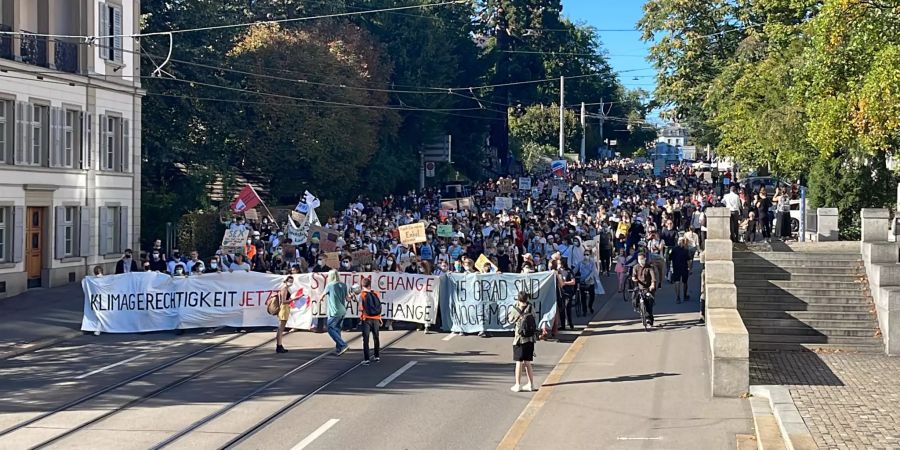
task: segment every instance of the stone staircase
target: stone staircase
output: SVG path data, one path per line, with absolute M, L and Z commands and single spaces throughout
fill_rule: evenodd
M 736 248 L 733 254 L 739 311 L 749 334 L 751 350 L 786 350 L 823 349 L 868 352 L 883 352 L 883 345 L 861 255 L 846 248 L 829 252 L 783 251 L 740 251 Z

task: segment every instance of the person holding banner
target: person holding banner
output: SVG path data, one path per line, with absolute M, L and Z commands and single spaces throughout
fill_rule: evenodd
M 515 384 L 510 388 L 514 392 L 529 392 L 533 390 L 534 381 L 532 361 L 535 355 L 534 350 L 537 330 L 532 328 L 535 320 L 533 307 L 530 302 L 528 292 L 520 290 L 515 307 L 509 310 L 508 321 L 515 324 L 513 347 L 513 359 L 516 363 L 515 372 Z M 523 366 L 524 367 L 528 381 L 524 386 L 520 385 Z
M 346 352 L 349 347 L 345 341 L 341 338 L 341 327 L 343 319 L 346 314 L 346 303 L 348 299 L 348 292 L 346 284 L 340 281 L 338 270 L 333 269 L 328 272 L 325 291 L 321 297 L 319 302 L 327 300 L 327 325 L 328 333 L 336 345 L 336 350 L 335 354 L 339 356 Z

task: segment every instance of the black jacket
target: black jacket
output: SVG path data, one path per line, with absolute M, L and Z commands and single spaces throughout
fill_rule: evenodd
M 125 273 L 124 259 L 121 259 L 116 263 L 115 274 L 121 274 Z M 136 262 L 132 257 L 130 265 L 130 272 L 138 272 L 140 271 Z M 152 261 L 151 266 L 152 268 Z

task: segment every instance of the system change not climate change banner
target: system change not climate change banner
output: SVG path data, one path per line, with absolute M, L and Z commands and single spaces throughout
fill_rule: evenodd
M 85 298 L 82 330 L 115 333 L 123 333 L 224 326 L 238 327 L 276 326 L 278 320 L 266 312 L 266 301 L 272 293 L 279 290 L 286 276 L 244 272 L 209 274 L 182 278 L 154 272 L 142 272 L 99 277 L 86 277 L 82 282 Z M 383 318 L 432 325 L 436 320 L 442 282 L 441 277 L 399 273 L 340 273 L 341 279 L 349 286 L 359 283 L 365 277 L 371 277 L 373 290 L 379 293 L 383 304 Z M 292 311 L 287 324 L 288 328 L 309 329 L 314 318 L 326 316 L 327 306 L 321 299 L 326 283 L 326 273 L 297 274 L 291 287 Z M 359 307 L 355 299 L 346 303 L 348 319 L 358 317 Z

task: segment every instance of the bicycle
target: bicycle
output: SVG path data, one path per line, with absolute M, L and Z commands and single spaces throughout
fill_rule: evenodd
M 650 331 L 651 327 L 649 320 L 649 316 L 647 312 L 645 301 L 649 294 L 638 287 L 634 287 L 631 291 L 633 297 L 636 295 L 639 300 L 638 308 L 645 331 Z

